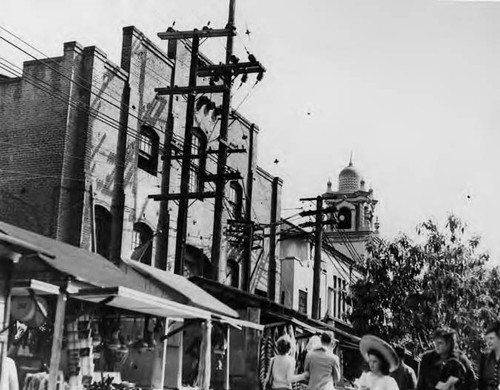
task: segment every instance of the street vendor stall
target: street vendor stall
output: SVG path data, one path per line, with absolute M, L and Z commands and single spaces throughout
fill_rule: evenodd
M 5 294 L 4 319 L 10 352 L 19 370 L 20 390 L 77 390 L 88 389 L 95 390 L 140 388 L 145 389 L 182 388 L 183 382 L 184 335 L 196 335 L 198 345 L 193 385 L 204 390 L 211 387 L 212 359 L 212 341 L 216 340 L 221 359 L 216 361 L 224 377 L 223 388 L 229 389 L 229 327 L 263 327 L 238 319 L 238 314 L 205 292 L 202 302 L 190 302 L 197 294 L 182 300 L 187 290 L 194 291 L 199 288 L 184 279 L 169 279 L 171 275 L 163 275 L 162 283 L 151 283 L 151 278 L 130 269 L 125 272 L 101 256 L 4 223 L 0 222 L 0 244 L 6 245 L 14 239 L 34 249 L 25 257 L 20 253 L 3 283 Z M 148 270 L 153 273 L 165 272 L 158 270 Z

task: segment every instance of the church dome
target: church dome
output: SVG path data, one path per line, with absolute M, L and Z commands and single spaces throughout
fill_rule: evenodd
M 342 170 L 339 175 L 339 192 L 354 192 L 359 190 L 361 185 L 361 176 L 353 165 L 351 160 L 349 165 Z

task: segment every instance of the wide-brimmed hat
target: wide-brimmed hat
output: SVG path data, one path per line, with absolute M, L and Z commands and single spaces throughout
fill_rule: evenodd
M 388 343 L 381 339 L 375 336 L 371 335 L 366 335 L 361 338 L 359 347 L 364 359 L 368 362 L 368 350 L 376 350 L 386 359 L 389 364 L 389 368 L 391 372 L 397 369 L 399 365 L 399 359 L 396 353 L 392 347 Z

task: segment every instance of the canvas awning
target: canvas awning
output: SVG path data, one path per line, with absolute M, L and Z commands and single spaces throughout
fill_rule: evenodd
M 107 305 L 136 312 L 175 319 L 193 318 L 210 319 L 212 314 L 208 311 L 203 310 L 149 294 L 124 287 L 119 286 L 108 288 L 97 288 L 83 289 L 71 296 L 75 298 L 98 304 L 105 301 Z
M 238 318 L 239 314 L 234 310 L 220 301 L 192 282 L 185 277 L 144 264 L 134 260 L 122 259 L 125 263 L 144 275 L 155 280 L 165 288 L 173 290 L 182 297 L 185 303 L 201 309 L 208 310 L 213 313 L 228 317 Z
M 143 286 L 130 278 L 115 265 L 107 259 L 96 253 L 91 252 L 85 249 L 73 246 L 65 243 L 0 221 L 0 243 L 4 243 L 9 244 L 15 241 L 20 246 L 31 249 L 33 253 L 37 253 L 39 258 L 52 268 L 73 278 L 81 282 L 98 287 L 111 287 L 119 285 L 134 289 L 143 290 Z
M 281 313 L 272 313 L 272 316 L 277 318 L 282 321 L 269 323 L 264 326 L 267 328 L 271 328 L 282 325 L 287 324 L 292 324 L 298 327 L 304 331 L 312 335 L 316 334 L 320 334 L 326 330 L 324 326 L 319 327 L 309 324 L 294 317 Z

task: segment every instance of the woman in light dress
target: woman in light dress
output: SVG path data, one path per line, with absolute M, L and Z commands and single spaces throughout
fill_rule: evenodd
M 277 355 L 271 359 L 270 366 L 266 378 L 265 384 L 272 380 L 272 389 L 277 390 L 292 390 L 292 383 L 295 382 L 307 379 L 308 373 L 299 374 L 299 375 L 294 374 L 295 370 L 295 361 L 294 357 L 290 356 L 291 344 L 289 336 L 281 336 L 277 341 L 277 349 L 278 355 Z
M 387 343 L 379 338 L 371 335 L 365 335 L 360 342 L 360 350 L 369 367 L 369 371 L 363 373 L 360 378 L 356 380 L 355 384 L 359 390 L 399 390 L 398 386 L 394 378 L 389 375 L 390 372 L 395 370 L 399 364 L 399 360 L 393 348 Z

